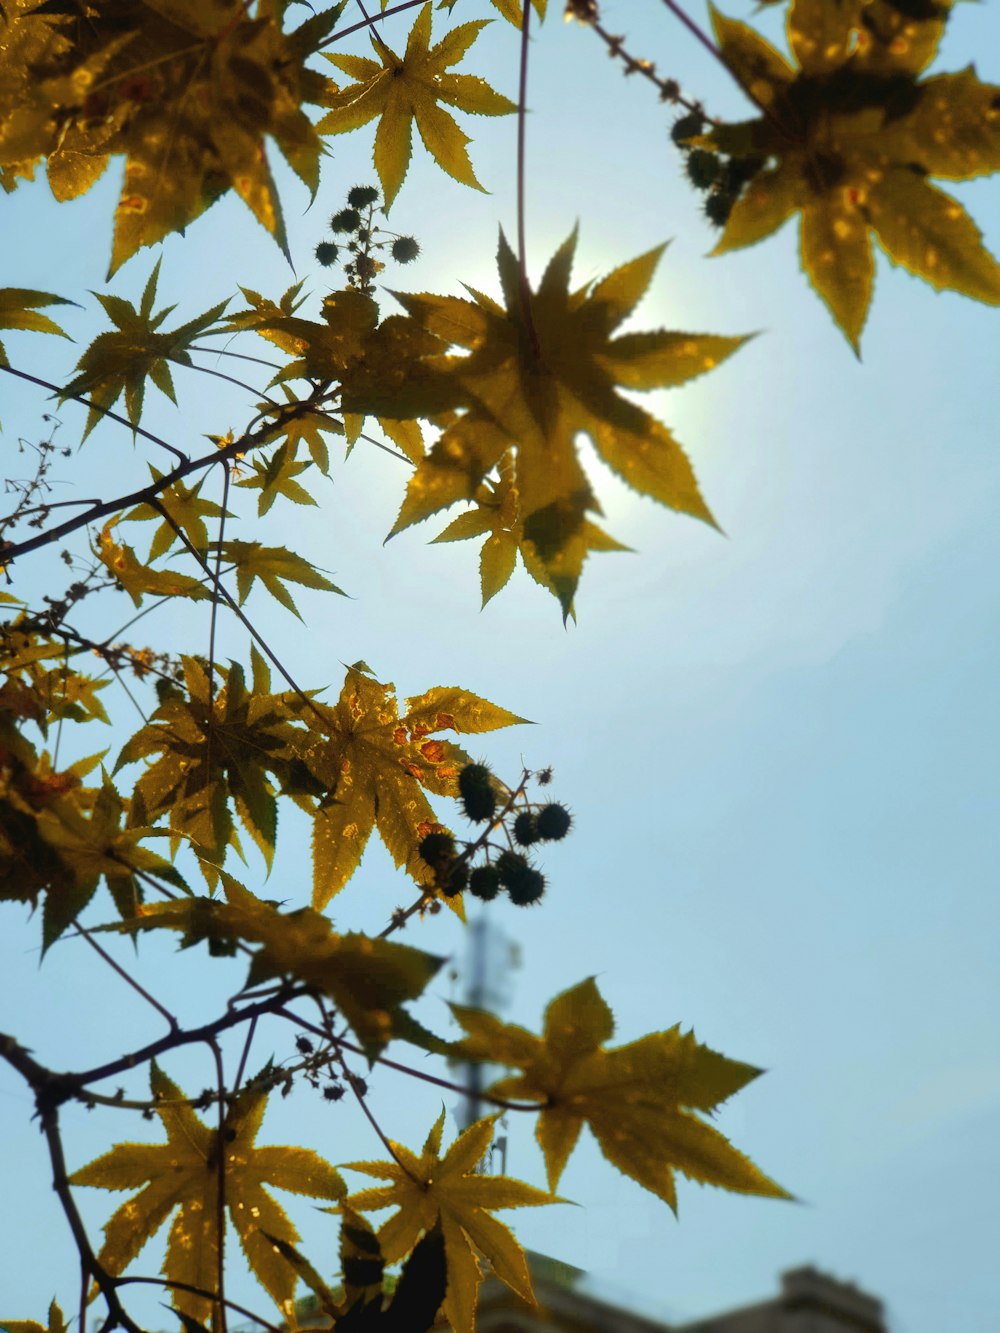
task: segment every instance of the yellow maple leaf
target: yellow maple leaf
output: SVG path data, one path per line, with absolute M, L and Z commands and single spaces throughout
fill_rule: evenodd
M 791 1197 L 694 1113 L 711 1111 L 762 1072 L 751 1066 L 727 1059 L 674 1028 L 645 1036 L 622 1047 L 604 1048 L 614 1031 L 613 1016 L 592 978 L 558 995 L 547 1007 L 541 1038 L 518 1026 L 505 1024 L 487 1011 L 451 1005 L 467 1036 L 454 1047 L 455 1057 L 508 1065 L 522 1072 L 500 1079 L 490 1090 L 500 1097 L 535 1100 L 541 1104 L 536 1134 L 545 1158 L 550 1188 L 555 1189 L 584 1124 L 588 1124 L 606 1158 L 677 1211 L 673 1171 L 732 1191 L 783 1198 Z
M 411 154 L 412 127 L 415 120 L 425 147 L 445 172 L 466 185 L 483 190 L 475 175 L 465 147 L 470 139 L 438 102 L 478 115 L 504 115 L 516 111 L 516 104 L 490 87 L 482 78 L 445 72 L 462 58 L 489 20 L 460 24 L 431 48 L 431 4 L 421 7 L 402 58 L 392 51 L 376 33 L 370 36 L 378 60 L 352 55 L 325 55 L 329 60 L 356 82 L 327 96 L 325 104 L 330 108 L 317 125 L 320 134 L 339 134 L 358 128 L 378 116 L 380 120 L 375 140 L 374 159 L 388 211 L 405 177 Z
M 749 246 L 772 234 L 797 212 L 800 216 L 800 253 L 805 274 L 856 352 L 868 313 L 875 275 L 873 236 L 890 259 L 938 289 L 951 289 L 988 304 L 1000 305 L 1000 265 L 983 245 L 980 231 L 960 203 L 931 183 L 932 176 L 961 181 L 1000 170 L 1000 87 L 980 82 L 972 69 L 918 80 L 937 53 L 949 5 L 929 6 L 922 17 L 886 0 L 839 0 L 793 0 L 788 12 L 787 35 L 798 69 L 750 27 L 713 12 L 715 30 L 725 62 L 766 114 L 754 121 L 716 128 L 706 139 L 725 151 L 754 156 L 765 163 L 733 207 L 715 255 Z
M 523 290 L 517 260 L 501 232 L 497 262 L 506 306 L 470 288 L 473 299 L 395 293 L 414 319 L 444 341 L 469 350 L 468 357 L 452 357 L 447 374 L 470 409 L 449 427 L 416 468 L 392 532 L 396 532 L 461 499 L 473 499 L 481 482 L 512 444 L 516 446 L 515 475 L 525 542 L 530 542 L 567 615 L 587 552 L 593 545 L 586 512 L 601 512 L 577 453 L 576 436 L 587 433 L 601 459 L 629 486 L 676 510 L 713 523 L 686 455 L 667 427 L 617 390 L 645 390 L 676 386 L 714 368 L 747 341 L 743 338 L 664 331 L 628 332 L 613 336 L 644 295 L 664 248 L 661 244 L 597 281 L 571 292 L 569 284 L 576 243 L 575 231 L 550 260 L 537 291 Z
M 476 1168 L 492 1140 L 495 1116 L 470 1125 L 441 1157 L 441 1141 L 444 1118 L 443 1110 L 426 1140 L 419 1156 L 400 1144 L 389 1141 L 395 1160 L 344 1164 L 351 1169 L 392 1183 L 351 1194 L 345 1204 L 359 1211 L 399 1208 L 378 1230 L 379 1244 L 386 1264 L 400 1260 L 412 1250 L 421 1236 L 440 1222 L 444 1238 L 448 1277 L 444 1311 L 455 1333 L 472 1333 L 478 1288 L 482 1278 L 476 1251 L 486 1258 L 496 1276 L 520 1296 L 534 1305 L 534 1297 L 524 1252 L 509 1229 L 491 1216 L 493 1210 L 560 1202 L 554 1196 L 513 1178 L 476 1173 Z
M 57 1302 L 53 1300 L 50 1305 L 48 1315 L 48 1326 L 46 1327 L 34 1320 L 0 1320 L 0 1328 L 7 1333 L 67 1333 L 65 1318 Z
M 286 1315 L 291 1315 L 297 1273 L 262 1232 L 292 1243 L 299 1239 L 296 1229 L 264 1186 L 269 1185 L 312 1197 L 338 1199 L 347 1192 L 339 1173 L 315 1152 L 301 1147 L 255 1147 L 254 1142 L 266 1108 L 267 1094 L 249 1087 L 229 1108 L 223 1133 L 201 1122 L 178 1087 L 152 1062 L 150 1088 L 169 1141 L 165 1144 L 121 1143 L 74 1174 L 69 1183 L 115 1190 L 140 1189 L 139 1193 L 122 1205 L 104 1227 L 105 1240 L 98 1258 L 109 1274 L 120 1275 L 174 1211 L 179 1209 L 170 1230 L 163 1273 L 169 1280 L 212 1291 L 217 1288 L 220 1213 L 225 1206 L 253 1273 Z M 176 1309 L 201 1321 L 211 1316 L 213 1301 L 175 1288 L 171 1298 Z M 219 1170 L 218 1153 L 224 1151 L 223 1170 Z
M 448 542 L 486 536 L 480 551 L 480 575 L 483 607 L 505 586 L 513 573 L 519 555 L 526 570 L 535 581 L 558 597 L 557 591 L 543 562 L 538 558 L 534 543 L 524 540 L 524 525 L 520 515 L 519 496 L 514 479 L 514 455 L 510 450 L 498 461 L 496 481 L 487 478 L 478 489 L 475 497 L 476 508 L 459 514 L 433 541 Z M 625 551 L 629 548 L 618 542 L 590 520 L 585 520 L 581 535 L 587 551 Z
M 419 883 L 431 883 L 434 877 L 416 851 L 424 834 L 437 826 L 435 814 L 423 791 L 456 796 L 458 770 L 469 758 L 460 748 L 433 735 L 444 730 L 479 734 L 526 720 L 469 692 L 453 687 L 437 687 L 420 696 L 408 699 L 406 712 L 400 717 L 393 685 L 378 682 L 360 669 L 350 668 L 339 701 L 334 708 L 313 707 L 304 718 L 317 732 L 316 742 L 303 756 L 315 776 L 328 787 L 332 800 L 317 811 L 313 835 L 314 873 L 314 906 L 321 909 L 347 883 L 359 863 L 373 827 L 377 829 L 397 867 L 403 865 Z M 326 717 L 326 727 L 316 726 L 316 714 Z

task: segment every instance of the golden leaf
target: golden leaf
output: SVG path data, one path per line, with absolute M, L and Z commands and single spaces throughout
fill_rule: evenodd
M 294 1244 L 299 1235 L 281 1208 L 264 1187 L 268 1185 L 316 1198 L 339 1199 L 346 1191 L 339 1173 L 313 1151 L 298 1147 L 255 1147 L 255 1140 L 266 1108 L 267 1094 L 248 1086 L 228 1110 L 223 1131 L 203 1124 L 175 1084 L 152 1063 L 150 1088 L 168 1139 L 166 1144 L 121 1143 L 71 1176 L 71 1183 L 113 1190 L 140 1189 L 138 1193 L 119 1208 L 104 1227 L 105 1239 L 98 1260 L 111 1275 L 120 1274 L 175 1211 L 163 1271 L 168 1279 L 212 1291 L 217 1289 L 221 1215 L 224 1208 L 235 1228 L 252 1271 L 285 1314 L 290 1314 L 297 1272 L 262 1233 L 266 1232 Z M 175 1289 L 171 1296 L 176 1309 L 202 1321 L 213 1312 L 210 1299 Z
M 360 1211 L 395 1207 L 399 1210 L 381 1226 L 377 1234 L 384 1261 L 392 1264 L 412 1251 L 421 1235 L 440 1223 L 443 1232 L 448 1275 L 444 1311 L 455 1333 L 472 1333 L 478 1288 L 482 1278 L 476 1250 L 488 1260 L 495 1275 L 522 1298 L 535 1304 L 525 1254 L 510 1230 L 491 1216 L 493 1210 L 560 1202 L 555 1197 L 513 1178 L 477 1173 L 476 1168 L 493 1139 L 494 1117 L 480 1120 L 466 1130 L 441 1157 L 441 1141 L 444 1118 L 443 1110 L 418 1156 L 400 1144 L 389 1141 L 395 1161 L 346 1163 L 348 1168 L 392 1183 L 349 1195 L 347 1205 Z
M 541 1104 L 536 1135 L 545 1157 L 550 1189 L 555 1189 L 584 1124 L 588 1124 L 606 1158 L 677 1211 L 673 1171 L 736 1192 L 788 1198 L 788 1194 L 694 1113 L 713 1111 L 719 1103 L 757 1077 L 761 1070 L 728 1059 L 696 1042 L 692 1033 L 680 1034 L 679 1026 L 609 1050 L 604 1046 L 614 1032 L 613 1015 L 590 978 L 556 997 L 547 1008 L 541 1038 L 518 1026 L 504 1024 L 489 1012 L 451 1005 L 467 1036 L 455 1046 L 455 1057 L 508 1065 L 522 1072 L 500 1079 L 490 1090 L 500 1097 L 534 1100 Z
M 425 146 L 443 170 L 466 185 L 483 190 L 475 175 L 465 147 L 470 140 L 438 102 L 442 102 L 469 113 L 492 116 L 513 113 L 517 106 L 478 77 L 446 73 L 448 67 L 458 62 L 488 23 L 484 20 L 459 25 L 431 48 L 431 4 L 422 7 L 411 31 L 403 57 L 398 56 L 374 33 L 371 38 L 378 60 L 351 55 L 326 55 L 327 59 L 356 81 L 326 98 L 329 109 L 317 126 L 319 134 L 338 134 L 358 128 L 378 116 L 380 120 L 375 140 L 374 159 L 388 211 L 405 177 L 411 154 L 412 126 L 415 121 Z
M 962 181 L 1000 169 L 1000 87 L 982 83 L 971 69 L 921 80 L 919 76 L 936 54 L 949 5 L 930 6 L 921 18 L 886 0 L 837 0 L 793 0 L 788 13 L 788 41 L 798 69 L 749 27 L 712 11 L 723 59 L 766 114 L 756 121 L 714 129 L 705 139 L 720 149 L 764 162 L 734 204 L 715 255 L 752 245 L 772 234 L 795 213 L 800 214 L 800 254 L 808 279 L 857 353 L 875 282 L 873 237 L 889 257 L 936 288 L 953 290 L 988 304 L 1000 305 L 1000 264 L 983 245 L 981 233 L 960 203 L 929 182 L 933 176 Z

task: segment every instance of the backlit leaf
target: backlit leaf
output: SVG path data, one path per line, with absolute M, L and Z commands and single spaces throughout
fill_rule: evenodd
M 74 1174 L 70 1183 L 113 1190 L 136 1189 L 140 1192 L 120 1207 L 104 1227 L 105 1239 L 97 1259 L 111 1275 L 121 1274 L 172 1214 L 179 1209 L 170 1230 L 163 1272 L 171 1281 L 216 1291 L 219 1244 L 220 1185 L 224 1187 L 224 1207 L 239 1237 L 251 1270 L 282 1310 L 288 1314 L 296 1282 L 296 1271 L 265 1237 L 265 1232 L 293 1243 L 300 1237 L 265 1185 L 316 1198 L 338 1199 L 346 1192 L 339 1174 L 312 1150 L 296 1147 L 256 1147 L 255 1141 L 266 1107 L 267 1095 L 249 1085 L 229 1108 L 222 1131 L 201 1122 L 179 1088 L 152 1062 L 151 1091 L 168 1140 L 165 1144 L 122 1143 Z M 170 1295 L 175 1308 L 203 1322 L 212 1314 L 212 1301 L 174 1287 Z
M 448 1276 L 444 1311 L 455 1333 L 473 1333 L 478 1288 L 482 1278 L 477 1252 L 487 1259 L 495 1275 L 525 1301 L 535 1303 L 524 1252 L 510 1231 L 491 1215 L 494 1210 L 559 1202 L 555 1197 L 517 1180 L 504 1176 L 481 1174 L 475 1170 L 493 1140 L 494 1118 L 480 1120 L 463 1132 L 442 1157 L 441 1146 L 444 1111 L 429 1133 L 420 1156 L 392 1141 L 394 1161 L 349 1163 L 347 1168 L 391 1182 L 387 1185 L 364 1190 L 349 1196 L 346 1204 L 359 1211 L 395 1207 L 398 1211 L 381 1226 L 377 1234 L 385 1261 L 392 1264 L 411 1252 L 421 1236 L 439 1224 L 443 1233 Z
M 399 943 L 354 933 L 336 934 L 327 918 L 310 907 L 283 914 L 222 872 L 225 899 L 195 898 L 143 905 L 133 919 L 122 924 L 121 930 L 168 928 L 183 931 L 185 948 L 205 939 L 229 944 L 239 941 L 259 946 L 253 954 L 246 986 L 253 987 L 276 977 L 290 977 L 314 987 L 333 1001 L 368 1052 L 375 1053 L 396 1035 L 406 1035 L 408 1026 L 399 1006 L 419 997 L 444 960 Z
M 373 828 L 378 831 L 396 865 L 403 866 L 418 883 L 432 883 L 433 876 L 416 851 L 421 838 L 438 824 L 425 792 L 456 796 L 458 770 L 469 758 L 457 745 L 434 737 L 438 732 L 480 733 L 522 722 L 521 718 L 464 690 L 442 686 L 407 701 L 407 710 L 400 716 L 393 688 L 353 668 L 349 670 L 337 705 L 320 707 L 323 725 L 304 717 L 316 734 L 305 760 L 330 795 L 316 812 L 313 835 L 314 906 L 322 908 L 342 889 L 358 865 Z
M 77 365 L 77 374 L 64 389 L 64 397 L 74 395 L 89 398 L 91 405 L 84 432 L 84 439 L 124 392 L 127 418 L 135 426 L 141 419 L 146 382 L 150 380 L 172 401 L 176 401 L 169 363 L 191 366 L 188 347 L 220 318 L 228 302 L 223 302 L 170 332 L 160 332 L 160 326 L 174 307 L 153 310 L 160 265 L 158 260 L 147 282 L 138 308 L 121 297 L 98 293 L 97 297 L 115 326 L 113 330 L 99 334 L 82 355 Z
M 447 73 L 448 68 L 460 60 L 486 24 L 482 20 L 458 26 L 431 48 L 431 4 L 420 9 L 401 58 L 375 33 L 371 37 L 377 60 L 349 55 L 326 55 L 327 59 L 356 81 L 326 98 L 329 109 L 316 127 L 321 134 L 337 134 L 358 128 L 378 116 L 379 124 L 375 140 L 374 161 L 382 186 L 387 211 L 395 198 L 409 166 L 414 121 L 427 149 L 446 173 L 463 183 L 481 190 L 464 145 L 470 140 L 438 102 L 478 115 L 503 115 L 516 111 L 516 104 L 493 90 L 483 79 Z
M 396 294 L 409 313 L 429 332 L 468 351 L 469 356 L 452 358 L 447 376 L 470 409 L 448 428 L 415 470 L 393 532 L 461 499 L 475 499 L 482 481 L 512 445 L 515 450 L 513 482 L 517 492 L 521 553 L 540 570 L 568 616 L 586 554 L 600 545 L 586 515 L 601 512 L 577 453 L 577 436 L 587 434 L 603 461 L 634 489 L 678 511 L 712 522 L 685 454 L 666 427 L 618 391 L 618 386 L 643 390 L 676 385 L 712 369 L 741 346 L 745 338 L 666 332 L 614 334 L 644 294 L 663 248 L 658 247 L 575 292 L 569 286 L 576 236 L 571 235 L 551 260 L 536 291 L 522 289 L 517 261 L 501 232 L 498 263 L 506 307 L 471 289 L 472 300 L 440 296 Z
M 1000 305 L 1000 264 L 983 245 L 981 233 L 960 203 L 931 184 L 927 177 L 963 180 L 1000 170 L 1000 87 L 982 83 L 972 70 L 920 79 L 936 54 L 950 5 L 902 6 L 886 0 L 790 0 L 787 29 L 796 68 L 749 27 L 712 11 L 716 34 L 725 61 L 766 114 L 742 125 L 717 127 L 706 137 L 724 151 L 753 156 L 765 163 L 734 204 L 715 254 L 741 248 L 767 237 L 795 212 L 801 215 L 800 252 L 807 277 L 857 352 L 874 287 L 873 238 L 891 259 L 939 289 L 953 290 L 991 305 Z
M 550 1188 L 555 1189 L 584 1124 L 591 1128 L 606 1158 L 677 1211 L 673 1171 L 736 1192 L 784 1198 L 791 1197 L 694 1113 L 711 1111 L 762 1071 L 725 1058 L 675 1027 L 608 1050 L 605 1045 L 615 1029 L 612 1014 L 591 978 L 556 997 L 546 1009 L 543 1036 L 537 1037 L 518 1026 L 505 1024 L 486 1011 L 451 1005 L 467 1036 L 453 1048 L 457 1057 L 515 1066 L 520 1073 L 500 1079 L 490 1090 L 498 1096 L 536 1101 L 540 1106 L 536 1135 L 545 1157 Z

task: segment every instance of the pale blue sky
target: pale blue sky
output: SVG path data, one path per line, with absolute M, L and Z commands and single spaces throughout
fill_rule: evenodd
M 883 262 L 860 366 L 799 274 L 793 231 L 724 261 L 703 259 L 713 243 L 666 136 L 670 116 L 638 80 L 624 81 L 591 34 L 551 17 L 532 53 L 529 246 L 534 274 L 579 218 L 579 280 L 673 237 L 635 326 L 764 333 L 717 372 L 654 403 L 688 448 L 726 538 L 636 497 L 594 465 L 610 531 L 639 552 L 592 559 L 578 595 L 579 624 L 563 631 L 555 603 L 521 575 L 480 615 L 475 546 L 426 546 L 443 521 L 381 543 L 398 506 L 403 468 L 360 447 L 322 488 L 323 507 L 275 519 L 269 533 L 327 568 L 355 600 L 300 598 L 309 628 L 265 607 L 261 621 L 305 684 L 340 686 L 341 664 L 363 657 L 406 696 L 438 683 L 464 685 L 537 722 L 471 745 L 505 773 L 551 764 L 578 828 L 545 858 L 552 888 L 539 911 L 500 905 L 492 916 L 523 945 L 509 1015 L 531 1027 L 556 992 L 593 973 L 615 1011 L 622 1041 L 679 1021 L 712 1046 L 770 1071 L 723 1110 L 718 1127 L 804 1202 L 797 1205 L 733 1197 L 681 1181 L 679 1219 L 583 1145 L 560 1186 L 579 1205 L 508 1214 L 525 1243 L 586 1269 L 646 1307 L 686 1319 L 769 1294 L 779 1269 L 809 1262 L 856 1281 L 887 1301 L 893 1333 L 991 1333 L 1000 1307 L 995 1207 L 1000 1099 L 997 866 L 998 612 L 997 312 L 932 290 Z M 75 945 L 60 945 L 42 966 L 50 990 L 40 1002 L 35 929 L 6 905 L 0 956 L 9 1026 L 53 1066 L 99 1060 L 160 1033 Z M 473 194 L 431 169 L 420 146 L 391 222 L 421 238 L 425 259 L 389 279 L 400 287 L 457 292 L 460 279 L 491 290 L 497 223 L 513 234 L 513 120 L 474 123 L 473 161 L 491 196 Z M 18 1079 L 0 1071 L 4 1195 L 22 1203 L 15 1228 L 6 1228 L 0 1315 L 38 1319 L 53 1293 L 70 1309 L 77 1299 L 72 1254 Z M 40 287 L 79 299 L 102 282 L 114 181 L 57 212 L 41 182 L 6 199 L 7 284 Z M 162 291 L 186 319 L 245 283 L 276 296 L 292 279 L 250 216 L 228 202 L 164 248 Z M 616 5 L 603 18 L 719 114 L 745 115 L 739 96 L 662 8 Z M 303 1093 L 269 1112 L 261 1141 L 310 1143 L 336 1163 L 381 1153 L 357 1114 Z M 313 211 L 289 194 L 289 226 L 300 277 L 324 290 L 310 252 L 349 186 L 372 179 L 365 133 L 338 142 Z M 239 975 L 228 963 L 204 983 L 202 959 L 147 942 L 145 976 L 193 1022 Z M 178 372 L 181 412 L 157 403 L 153 422 L 183 446 L 241 423 L 240 402 Z M 338 924 L 378 927 L 407 889 L 379 850 L 334 907 Z M 372 1102 L 394 1138 L 419 1142 L 440 1107 L 435 1092 L 380 1076 Z M 126 434 L 102 426 L 73 465 L 82 494 L 143 470 Z M 1000 52 L 1000 8 L 959 5 L 939 68 L 959 68 L 978 52 Z M 74 1167 L 146 1125 L 68 1110 L 67 1153 Z M 307 833 L 289 821 L 268 895 L 303 901 L 308 878 Z M 496 23 L 465 62 L 513 95 L 517 37 Z M 4 447 L 37 430 L 44 402 L 3 384 Z M 1000 184 L 957 188 L 1000 252 Z M 10 337 L 14 364 L 71 367 L 75 349 Z M 334 1264 L 334 1223 L 292 1203 L 316 1262 Z M 511 1124 L 511 1173 L 543 1182 L 529 1123 Z M 443 953 L 461 949 L 460 931 L 441 917 L 409 932 L 411 942 Z M 196 609 L 162 626 L 173 642 L 203 651 L 208 622 Z M 168 1073 L 197 1088 L 212 1077 L 201 1055 L 167 1062 Z M 152 262 L 143 254 L 115 279 L 114 290 L 136 298 Z M 117 1199 L 80 1190 L 87 1218 L 96 1230 Z M 261 1034 L 258 1057 L 289 1056 L 291 1043 L 280 1028 Z M 420 1013 L 446 1025 L 444 973 Z M 134 1306 L 155 1327 L 172 1326 L 150 1293 Z M 245 655 L 242 636 L 226 627 L 223 652 Z M 67 444 L 83 415 L 63 408 Z M 110 743 L 92 728 L 80 751 Z M 156 1272 L 154 1245 L 136 1271 Z M 84 337 L 90 316 L 66 323 Z

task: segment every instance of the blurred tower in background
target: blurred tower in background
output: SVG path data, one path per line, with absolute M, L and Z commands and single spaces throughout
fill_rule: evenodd
M 473 1008 L 485 1008 L 498 1015 L 509 1003 L 512 991 L 512 973 L 520 964 L 520 948 L 490 918 L 488 909 L 483 909 L 469 924 L 467 932 L 468 945 L 465 959 L 457 971 L 461 1004 Z M 483 1102 L 482 1091 L 498 1074 L 496 1067 L 477 1063 L 456 1063 L 453 1067 L 455 1078 L 470 1091 L 455 1108 L 456 1119 L 463 1130 L 492 1109 Z M 501 1119 L 493 1146 L 484 1159 L 482 1171 L 506 1174 L 506 1137 Z

